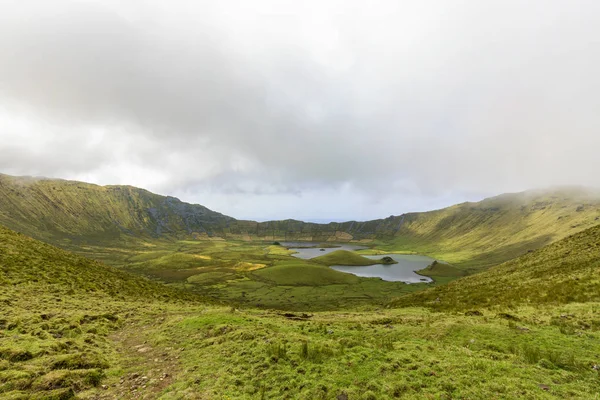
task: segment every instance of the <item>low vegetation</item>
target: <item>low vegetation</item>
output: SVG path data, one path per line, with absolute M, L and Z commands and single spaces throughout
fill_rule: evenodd
M 100 186 L 71 181 L 14 177 L 0 174 L 0 224 L 38 239 L 78 252 L 85 246 L 111 249 L 106 255 L 110 258 L 123 247 L 140 246 L 183 240 L 199 240 L 254 241 L 271 244 L 292 240 L 304 240 L 331 246 L 333 242 L 355 242 L 377 247 L 377 252 L 415 252 L 446 261 L 469 274 L 512 259 L 595 225 L 600 221 L 600 193 L 579 188 L 562 188 L 502 195 L 474 203 L 464 203 L 436 211 L 405 214 L 372 221 L 319 224 L 290 220 L 259 222 L 237 220 L 201 206 L 184 203 L 175 198 L 162 196 L 129 186 Z
M 304 225 L 296 220 L 268 223 L 228 220 L 226 216 L 133 188 L 97 186 L 48 180 L 18 183 L 11 177 L 0 176 L 0 219 L 77 253 L 70 253 L 0 226 L 0 398 L 13 400 L 38 399 L 301 399 L 545 398 L 592 399 L 600 394 L 600 260 L 600 225 L 584 230 L 596 222 L 597 202 L 582 195 L 562 198 L 560 192 L 529 198 L 512 195 L 437 211 L 354 224 Z M 278 242 L 280 232 L 297 234 L 332 232 L 337 239 L 353 231 L 374 240 L 363 254 L 419 251 L 452 263 L 435 262 L 418 273 L 435 277 L 436 284 L 408 284 L 363 278 L 333 270 L 328 265 L 369 265 L 376 262 L 353 252 L 336 251 L 312 260 L 300 260 Z M 192 216 L 216 231 L 200 232 L 185 216 Z M 148 217 L 148 208 L 157 209 L 155 217 Z M 82 192 L 103 196 L 86 199 Z
M 425 306 L 440 310 L 465 310 L 471 307 L 514 306 L 522 304 L 562 304 L 574 302 L 600 302 L 600 226 L 596 226 L 516 259 L 490 269 L 484 272 L 460 279 L 445 285 L 397 299 L 394 304 L 398 306 Z
M 176 241 L 157 241 L 149 244 L 122 246 L 118 248 L 87 246 L 77 251 L 90 258 L 99 259 L 120 269 L 155 280 L 159 280 L 173 287 L 195 292 L 216 301 L 224 300 L 247 306 L 302 311 L 331 310 L 376 305 L 383 306 L 399 294 L 427 288 L 429 284 L 405 284 L 401 282 L 388 282 L 375 278 L 364 278 L 333 270 L 314 260 L 304 260 L 293 257 L 294 251 L 270 242 L 209 240 L 180 240 Z M 357 259 L 377 263 L 381 261 L 367 259 L 350 252 L 342 251 Z M 439 282 L 445 282 L 441 276 Z
M 126 273 L 34 240 L 0 226 L 0 365 L 0 397 L 10 399 L 68 399 L 81 392 L 98 387 L 108 375 L 119 356 L 110 335 L 135 319 L 137 310 L 157 309 L 170 304 L 199 304 L 207 301 L 192 293 L 179 291 Z
M 258 270 L 253 273 L 258 278 L 278 285 L 287 286 L 324 286 L 336 284 L 351 284 L 359 282 L 359 278 L 353 275 L 336 271 L 327 267 L 298 260 L 300 261 L 293 261 L 281 262 L 274 266 Z

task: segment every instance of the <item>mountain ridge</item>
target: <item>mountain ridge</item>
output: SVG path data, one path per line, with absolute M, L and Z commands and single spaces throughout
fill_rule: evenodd
M 277 241 L 300 240 L 323 242 L 371 242 L 388 251 L 412 251 L 434 256 L 469 270 L 475 270 L 500 263 L 600 223 L 600 196 L 597 191 L 576 187 L 509 193 L 485 199 L 479 202 L 466 202 L 441 209 L 424 212 L 414 212 L 368 221 L 333 222 L 326 224 L 308 223 L 292 219 L 261 222 L 235 219 L 197 204 L 189 204 L 171 196 L 162 196 L 143 189 L 127 185 L 109 185 L 103 186 L 81 182 L 46 178 L 16 177 L 0 174 L 0 224 L 38 239 L 62 246 L 78 246 L 86 244 L 116 245 L 133 241 L 174 240 L 188 239 L 201 240 L 220 239 Z

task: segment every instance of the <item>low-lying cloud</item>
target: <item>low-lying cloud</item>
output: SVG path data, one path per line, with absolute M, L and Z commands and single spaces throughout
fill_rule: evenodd
M 600 5 L 594 1 L 464 1 L 365 2 L 353 1 L 198 1 L 144 2 L 44 0 L 5 1 L 0 20 L 0 172 L 28 174 L 137 185 L 204 204 L 237 217 L 363 219 L 440 206 L 489 194 L 562 184 L 599 185 L 600 71 Z

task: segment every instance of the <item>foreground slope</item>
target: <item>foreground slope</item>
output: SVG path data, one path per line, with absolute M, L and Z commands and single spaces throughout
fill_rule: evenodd
M 13 400 L 38 399 L 213 399 L 302 398 L 319 399 L 528 398 L 593 399 L 600 390 L 597 343 L 600 338 L 597 324 L 599 303 L 574 303 L 562 306 L 518 306 L 507 311 L 519 322 L 507 321 L 500 311 L 482 310 L 482 316 L 469 316 L 455 311 L 436 313 L 420 308 L 390 310 L 376 307 L 357 312 L 293 313 L 203 305 L 184 294 L 129 276 L 2 228 L 0 235 L 0 398 Z
M 508 306 L 523 304 L 562 304 L 574 302 L 600 302 L 600 225 L 564 239 L 488 270 L 447 284 L 399 298 L 394 304 L 398 306 L 416 305 L 431 307 L 435 309 L 467 309 L 475 307 Z
M 67 399 L 82 391 L 98 386 L 118 357 L 108 335 L 121 327 L 135 310 L 162 307 L 179 302 L 197 303 L 198 298 L 189 293 L 177 291 L 161 284 L 128 274 L 35 240 L 0 226 L 0 397 L 12 399 Z
M 13 287 L 17 286 L 37 288 L 42 292 L 51 292 L 56 295 L 96 293 L 100 296 L 117 297 L 123 299 L 190 299 L 195 298 L 192 294 L 172 289 L 159 283 L 135 276 L 97 262 L 30 238 L 24 235 L 0 226 L 0 264 L 1 268 L 0 283 L 1 287 Z

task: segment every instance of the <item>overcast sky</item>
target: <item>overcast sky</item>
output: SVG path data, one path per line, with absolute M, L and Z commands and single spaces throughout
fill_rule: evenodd
M 195 1 L 112 0 L 82 1 L 56 0 L 0 0 L 0 172 L 15 175 L 34 175 L 81 180 L 103 184 L 130 184 L 204 205 L 237 218 L 328 220 L 369 219 L 435 208 L 504 192 L 566 184 L 600 185 L 600 0 L 467 1 L 231 0 Z

